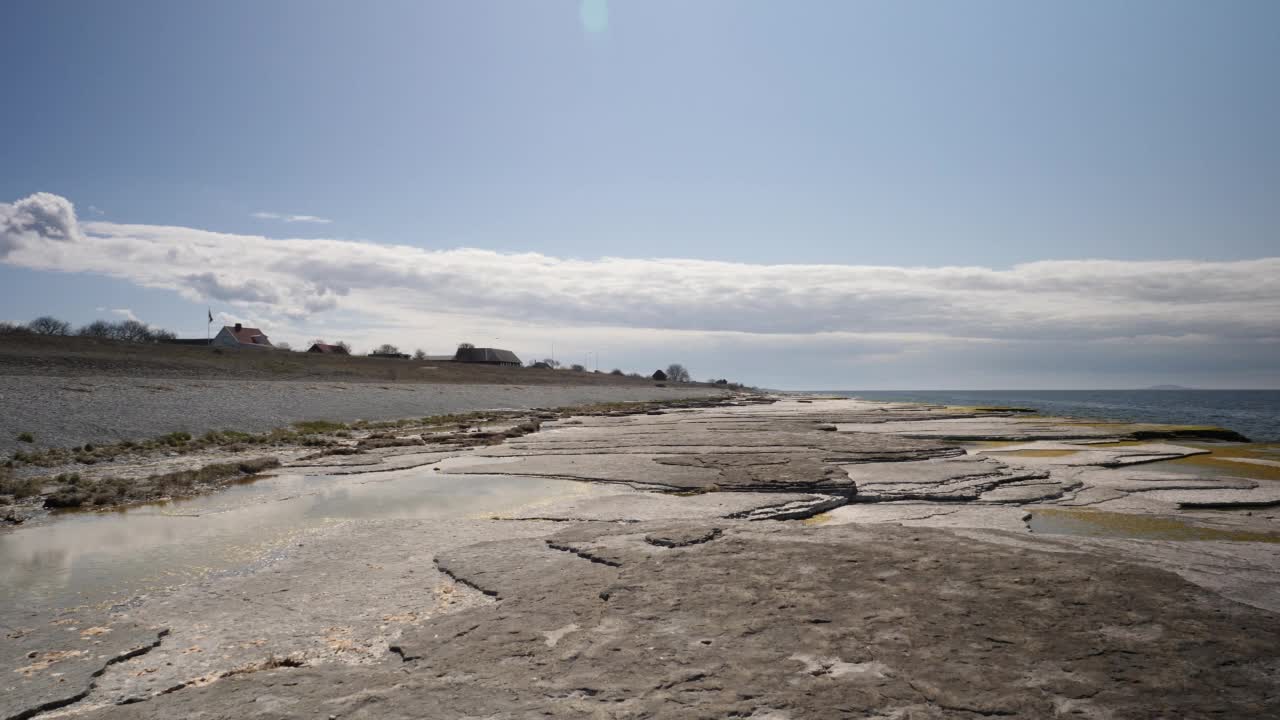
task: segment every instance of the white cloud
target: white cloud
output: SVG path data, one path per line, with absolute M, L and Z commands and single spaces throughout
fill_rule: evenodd
M 107 312 L 126 318 L 124 319 L 141 322 L 140 318 L 129 308 L 108 308 L 99 306 L 95 309 L 99 312 Z
M 889 267 L 846 265 L 770 265 L 678 259 L 567 259 L 533 253 L 507 254 L 468 248 L 444 250 L 329 239 L 274 238 L 219 233 L 181 227 L 77 221 L 71 203 L 56 195 L 40 194 L 0 207 L 0 261 L 27 268 L 105 274 L 144 286 L 174 290 L 193 301 L 229 304 L 272 334 L 300 342 L 317 335 L 370 344 L 387 341 L 443 353 L 460 340 L 508 345 L 542 356 L 554 341 L 563 352 L 614 347 L 642 355 L 653 346 L 688 348 L 688 352 L 787 352 L 824 354 L 834 363 L 861 367 L 930 361 L 945 366 L 947 352 L 979 357 L 978 347 L 1025 343 L 1077 343 L 1114 353 L 1129 345 L 1202 353 L 1227 345 L 1275 348 L 1280 332 L 1280 257 L 1241 261 L 1044 261 L 1002 269 L 978 267 Z
M 286 214 L 265 211 L 252 213 L 252 217 L 260 219 L 277 220 L 289 223 L 308 223 L 327 224 L 332 222 L 331 219 L 310 215 Z
M 39 192 L 11 204 L 0 204 L 0 260 L 21 245 L 28 242 L 36 244 L 49 242 L 70 243 L 82 240 L 78 223 L 73 205 L 63 197 L 49 193 Z

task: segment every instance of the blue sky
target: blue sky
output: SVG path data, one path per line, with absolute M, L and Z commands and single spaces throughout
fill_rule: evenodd
M 0 204 L 47 191 L 71 202 L 80 223 L 196 229 L 238 237 L 333 239 L 443 251 L 467 248 L 589 262 L 603 258 L 704 260 L 746 267 L 795 266 L 926 268 L 976 267 L 1002 273 L 1042 260 L 1246 262 L 1280 255 L 1280 107 L 1279 5 L 1271 2 L 807 2 L 596 0 L 336 3 L 308 2 L 17 2 L 6 5 L 7 37 L 0 50 L 7 99 L 0 142 Z M 224 288 L 253 269 L 227 270 L 216 296 L 190 290 L 191 268 L 141 275 L 122 267 L 120 251 L 96 264 L 0 256 L 0 319 L 23 320 L 49 310 L 81 323 L 112 307 L 185 332 L 200 331 L 203 306 L 265 324 L 298 342 L 315 330 L 442 350 L 473 328 L 541 355 L 556 334 L 577 352 L 604 345 L 616 364 L 654 364 L 680 348 L 695 371 L 784 386 L 1122 386 L 1173 352 L 1161 345 L 1126 366 L 1115 350 L 1081 348 L 1079 364 L 1053 371 L 1030 359 L 991 378 L 991 359 L 953 350 L 902 355 L 902 347 L 843 345 L 813 332 L 881 333 L 887 329 L 859 318 L 824 325 L 791 321 L 808 312 L 802 302 L 752 326 L 725 319 L 753 315 L 777 293 L 801 290 L 786 276 L 765 293 L 709 293 L 678 322 L 621 306 L 652 299 L 629 287 L 592 289 L 595 305 L 619 304 L 608 316 L 545 309 L 522 317 L 537 329 L 515 327 L 501 308 L 421 307 L 393 318 L 335 292 L 336 304 L 266 302 Z M 1147 327 L 1155 309 L 1079 341 L 1110 342 L 1148 335 L 1206 343 L 1190 367 L 1173 367 L 1153 382 L 1280 385 L 1280 376 L 1222 350 L 1223 343 L 1257 343 L 1247 358 L 1276 358 L 1275 289 L 1261 279 L 1261 326 L 1226 337 L 1205 336 L 1203 325 Z M 997 354 L 1008 359 L 1051 347 L 1040 321 L 1075 303 L 1065 296 L 1050 310 L 1023 293 L 1026 332 L 965 330 L 965 340 L 1029 343 Z M 1167 313 L 1185 315 L 1223 301 L 1169 280 Z M 922 279 L 928 293 L 880 288 L 877 302 L 920 303 L 937 287 Z M 816 360 L 799 370 L 781 369 L 797 347 Z M 566 299 L 574 290 L 537 286 L 519 292 Z M 406 283 L 405 292 L 447 292 L 451 286 Z M 918 330 L 949 336 L 950 315 Z M 977 286 L 953 310 L 980 306 Z M 692 343 L 671 330 L 720 338 Z M 854 301 L 874 291 L 845 287 Z

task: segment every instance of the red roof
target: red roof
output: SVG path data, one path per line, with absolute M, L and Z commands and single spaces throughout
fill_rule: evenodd
M 331 353 L 348 354 L 346 348 L 339 345 L 318 343 L 314 343 L 311 347 L 308 352 Z
M 223 328 L 238 340 L 237 341 L 243 344 L 258 345 L 272 345 L 267 337 L 260 329 L 241 326 L 239 329 L 229 326 Z

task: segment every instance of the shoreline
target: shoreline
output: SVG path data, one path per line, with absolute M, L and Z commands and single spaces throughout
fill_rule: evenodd
M 32 444 L 17 439 L 29 433 L 36 446 L 69 447 L 155 437 L 178 431 L 200 436 L 210 431 L 264 432 L 302 421 L 324 419 L 346 423 L 361 419 L 375 421 L 472 411 L 487 408 L 526 409 L 624 401 L 648 401 L 716 396 L 726 391 L 719 388 L 636 382 L 617 384 L 524 384 L 518 383 L 349 382 L 341 380 L 182 379 L 135 377 L 0 376 L 0 399 L 13 411 L 0 416 L 0 454 L 32 449 Z
M 262 471 L 334 455 L 359 455 L 378 448 L 420 446 L 414 452 L 453 451 L 493 444 L 539 430 L 540 422 L 606 413 L 617 417 L 673 409 L 789 399 L 805 405 L 816 400 L 851 400 L 880 405 L 942 410 L 952 420 L 1011 415 L 1056 422 L 1063 426 L 1111 427 L 1108 438 L 1119 441 L 1172 440 L 1253 444 L 1249 439 L 1227 428 L 1115 421 L 1110 419 L 1046 416 L 1031 408 L 992 406 L 952 406 L 913 401 L 900 402 L 815 393 L 721 393 L 694 393 L 688 399 L 581 404 L 528 410 L 482 409 L 433 416 L 340 422 L 328 418 L 302 421 L 256 433 L 210 431 L 199 437 L 178 430 L 146 440 L 23 451 L 20 447 L 0 470 L 0 529 L 67 512 L 108 511 L 214 493 L 236 483 L 251 482 Z M 1024 438 L 979 434 L 934 434 L 933 439 L 964 444 L 979 442 L 1014 442 Z M 1270 473 L 1268 466 L 1238 467 L 1234 471 L 1280 480 L 1280 469 Z M 564 475 L 563 479 L 591 482 L 593 478 Z M 178 458 L 176 462 L 161 461 L 161 457 Z M 1196 453 L 1214 455 L 1212 448 Z M 26 492 L 15 496 L 15 487 Z M 1064 438 L 1079 437 L 1073 431 Z
M 847 395 L 855 395 L 868 400 L 910 401 L 959 406 L 994 405 L 1027 407 L 1048 416 L 1084 420 L 1104 419 L 1123 422 L 1225 427 L 1256 442 L 1280 442 L 1280 390 L 1002 390 L 980 391 L 842 391 Z
M 231 485 L 250 482 L 263 471 L 333 457 L 365 455 L 379 449 L 401 447 L 417 452 L 458 452 L 538 431 L 541 422 L 602 414 L 622 416 L 672 409 L 714 406 L 730 402 L 757 402 L 758 396 L 719 392 L 682 399 L 581 404 L 528 410 L 478 409 L 469 412 L 376 421 L 338 422 L 330 419 L 302 421 L 263 432 L 211 431 L 197 437 L 179 430 L 145 440 L 126 440 L 118 443 L 16 452 L 0 470 L 0 529 L 67 512 L 109 511 L 215 493 Z
M 1199 476 L 1166 468 L 1206 454 L 1190 440 L 1136 439 L 1123 425 L 1073 422 L 1003 411 L 981 412 L 783 395 L 764 402 L 556 417 L 535 431 L 450 451 L 393 443 L 361 453 L 292 460 L 247 491 L 208 495 L 192 515 L 146 515 L 156 537 L 136 535 L 120 557 L 186 564 L 170 547 L 227 548 L 210 572 L 176 584 L 143 585 L 118 599 L 71 608 L 30 606 L 6 620 L 11 641 L 1 717 L 63 707 L 89 718 L 162 718 L 215 709 L 220 718 L 250 714 L 269 698 L 278 717 L 412 715 L 427 703 L 441 716 L 584 716 L 620 710 L 649 715 L 821 716 L 840 706 L 868 714 L 961 717 L 973 712 L 1041 717 L 1072 709 L 1087 715 L 1276 713 L 1279 684 L 1271 668 L 1280 631 L 1280 482 L 1212 472 Z M 405 492 L 463 492 L 505 481 L 530 488 L 570 476 L 582 491 L 549 495 L 501 512 L 408 507 Z M 306 517 L 314 508 L 317 520 L 276 537 L 246 519 Z M 959 435 L 1007 438 L 967 450 L 950 438 Z M 211 542 L 189 533 L 216 524 L 234 534 Z M 49 527 L 38 524 L 1 538 L 34 540 Z M 383 498 L 346 513 L 357 497 Z M 1104 533 L 1088 517 L 1118 524 Z

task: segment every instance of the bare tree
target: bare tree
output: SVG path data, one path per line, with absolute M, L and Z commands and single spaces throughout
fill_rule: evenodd
M 560 367 L 561 363 L 557 360 L 550 358 L 544 358 L 541 362 L 549 367 L 554 369 Z
M 572 364 L 570 367 L 571 370 L 577 372 L 585 372 L 586 369 L 584 365 L 580 364 Z
M 376 348 L 373 352 L 376 354 L 399 354 L 399 349 L 398 347 L 388 343 L 384 343 Z
M 689 382 L 691 377 L 689 372 L 681 363 L 671 363 L 666 370 L 667 380 L 674 382 Z
M 104 320 L 96 320 L 82 327 L 77 331 L 77 335 L 85 337 L 110 338 L 114 336 L 114 327 L 112 323 Z
M 149 327 L 144 323 L 134 320 L 125 320 L 116 324 L 116 338 L 122 340 L 130 342 L 147 342 L 151 340 L 153 336 Z
M 413 358 L 418 361 L 423 361 L 427 359 L 427 355 L 425 351 L 419 348 L 413 353 Z
M 333 344 L 336 346 L 343 348 L 344 351 L 349 354 L 351 353 L 351 348 L 350 344 L 344 341 L 339 341 Z
M 71 330 L 70 324 L 66 322 L 50 316 L 41 316 L 29 322 L 27 328 L 34 333 L 39 335 L 64 336 L 70 334 Z
M 154 328 L 137 320 L 126 320 L 115 323 L 103 320 L 97 320 L 80 328 L 75 334 L 85 337 L 96 337 L 138 343 L 156 342 L 176 338 L 176 334 L 164 329 Z
M 620 376 L 624 375 L 623 371 L 620 369 L 616 368 L 612 370 L 611 370 L 609 374 L 612 375 L 616 376 Z
M 469 342 L 463 342 L 458 344 L 458 349 L 472 349 L 476 346 Z

